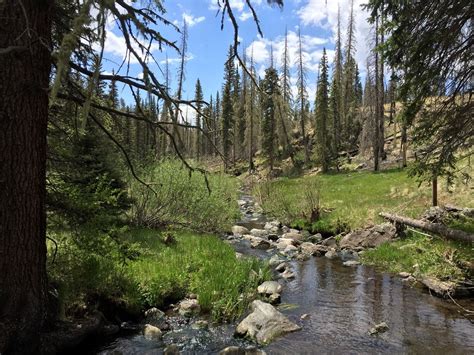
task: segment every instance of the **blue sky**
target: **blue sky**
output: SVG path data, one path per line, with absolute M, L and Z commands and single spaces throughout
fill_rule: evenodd
M 289 34 L 290 60 L 296 65 L 297 31 L 301 28 L 305 64 L 308 69 L 308 89 L 310 100 L 314 100 L 317 67 L 322 54 L 323 46 L 327 48 L 330 64 L 334 56 L 334 41 L 336 29 L 338 5 L 340 6 L 343 34 L 345 33 L 351 0 L 330 1 L 322 0 L 286 0 L 283 8 L 268 5 L 266 0 L 251 0 L 259 16 L 264 37 L 260 37 L 244 0 L 231 0 L 231 5 L 239 23 L 239 34 L 241 41 L 240 52 L 245 48 L 247 54 L 253 53 L 257 70 L 261 75 L 269 63 L 270 46 L 274 49 L 274 55 L 278 68 L 283 48 L 284 32 L 287 27 Z M 220 16 L 216 17 L 217 8 L 217 0 L 164 0 L 163 4 L 167 11 L 164 17 L 182 27 L 183 17 L 189 25 L 188 59 L 186 65 L 186 78 L 184 98 L 193 98 L 195 81 L 200 78 L 206 100 L 221 89 L 224 65 L 229 47 L 233 39 L 233 29 L 229 20 L 224 22 L 224 30 L 220 30 Z M 105 51 L 106 60 L 103 68 L 110 73 L 121 62 L 125 54 L 124 42 L 113 20 L 109 22 Z M 354 8 L 356 20 L 357 58 L 361 72 L 365 72 L 365 65 L 368 52 L 367 40 L 369 33 L 369 26 L 366 21 L 367 14 L 359 7 L 363 0 L 354 0 Z M 179 53 L 170 48 L 160 51 L 157 46 L 152 49 L 155 57 L 162 65 L 167 55 L 170 62 L 172 78 L 172 89 L 176 87 L 177 80 L 176 76 Z M 181 35 L 170 27 L 163 26 L 158 29 L 168 38 L 179 42 Z M 133 76 L 141 73 L 139 64 L 131 63 L 130 70 Z M 296 67 L 294 64 L 291 69 L 295 85 L 296 77 Z M 162 77 L 157 66 L 150 65 L 160 78 Z M 124 96 L 128 96 L 124 88 Z

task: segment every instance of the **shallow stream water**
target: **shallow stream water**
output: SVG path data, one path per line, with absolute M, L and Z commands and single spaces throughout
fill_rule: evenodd
M 343 266 L 342 261 L 320 257 L 302 261 L 290 261 L 291 267 L 296 276 L 292 281 L 279 280 L 284 286 L 282 297 L 282 313 L 301 326 L 302 330 L 287 335 L 276 340 L 264 349 L 268 354 L 371 354 L 379 353 L 396 354 L 400 353 L 419 354 L 474 354 L 474 324 L 460 314 L 459 307 L 448 301 L 439 299 L 422 290 L 412 287 L 396 276 L 377 272 L 372 268 L 361 265 L 354 267 Z M 234 325 L 224 325 L 199 333 L 185 326 L 175 332 L 167 342 L 182 344 L 182 354 L 214 354 L 229 345 L 249 345 L 232 337 Z M 145 340 L 140 334 L 117 339 L 100 350 L 104 354 L 162 354 L 164 345 Z M 248 228 L 262 228 L 266 221 L 265 217 L 253 211 L 253 200 L 249 195 L 243 195 L 242 220 L 238 223 Z M 239 241 L 233 245 L 239 253 L 268 259 L 272 254 L 261 250 L 251 249 L 247 241 Z M 374 336 L 368 333 L 369 329 L 381 322 L 386 322 L 389 328 L 387 332 Z M 474 300 L 459 301 L 465 308 L 474 309 Z

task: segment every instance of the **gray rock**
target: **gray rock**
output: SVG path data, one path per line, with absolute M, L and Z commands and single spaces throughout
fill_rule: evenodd
M 278 282 L 274 281 L 266 281 L 259 285 L 256 291 L 260 294 L 270 295 L 273 294 L 277 293 L 281 293 L 282 289 L 282 287 Z
M 293 272 L 288 269 L 284 271 L 281 275 L 283 278 L 287 279 L 291 279 L 295 278 L 295 274 Z
M 287 233 L 290 232 L 290 228 L 287 226 L 283 225 L 281 228 L 281 229 L 283 233 Z
M 280 263 L 275 269 L 277 272 L 281 272 L 285 271 L 288 267 L 289 266 L 288 263 L 284 262 Z
M 199 320 L 192 324 L 192 327 L 193 329 L 202 330 L 208 329 L 209 325 L 209 323 L 205 320 Z
M 165 318 L 165 313 L 158 309 L 154 307 L 149 309 L 144 313 L 145 317 L 145 322 L 149 324 L 160 321 Z
M 251 247 L 257 249 L 267 249 L 271 246 L 269 241 L 259 237 L 254 237 L 251 241 Z
M 329 238 L 328 238 L 322 241 L 321 244 L 322 245 L 329 247 L 335 247 L 337 243 L 335 239 L 336 238 L 331 237 Z
M 219 352 L 219 355 L 266 355 L 265 351 L 259 349 L 255 347 L 241 348 L 242 347 L 233 346 L 229 346 Z
M 302 234 L 299 232 L 289 232 L 282 235 L 282 238 L 287 239 L 291 239 L 300 242 L 302 242 L 304 238 Z
M 333 259 L 337 257 L 337 253 L 335 249 L 330 249 L 326 252 L 325 257 L 329 259 Z
M 277 304 L 281 302 L 281 297 L 279 293 L 273 293 L 275 294 L 271 294 L 268 298 L 269 303 L 273 305 Z
M 407 278 L 412 275 L 410 274 L 412 273 L 407 272 L 401 272 L 400 271 L 399 276 L 403 278 Z
M 269 233 L 269 232 L 263 229 L 255 229 L 255 228 L 251 230 L 250 233 L 252 235 L 255 237 L 264 238 L 266 238 Z
M 343 249 L 347 249 L 358 250 L 357 248 L 361 247 L 366 248 L 373 248 L 377 247 L 383 243 L 387 242 L 395 238 L 396 234 L 396 229 L 392 224 L 388 223 L 384 223 L 365 230 L 357 230 L 348 234 L 344 236 L 340 243 L 340 247 Z
M 360 262 L 355 260 L 350 260 L 343 262 L 343 265 L 346 266 L 355 266 L 360 265 Z
M 271 266 L 275 266 L 280 264 L 285 261 L 277 255 L 273 255 L 270 259 L 269 261 L 269 265 Z
M 254 300 L 251 305 L 252 313 L 247 316 L 236 328 L 236 334 L 242 336 L 248 337 L 256 341 L 260 344 L 267 344 L 277 337 L 285 334 L 291 332 L 301 329 L 299 326 L 292 322 L 270 304 L 258 300 Z
M 197 300 L 195 299 L 184 299 L 179 303 L 178 310 L 179 314 L 185 317 L 191 317 L 200 313 L 200 306 Z
M 385 322 L 381 322 L 369 330 L 369 334 L 371 335 L 375 335 L 377 334 L 386 332 L 389 328 L 387 324 Z
M 319 233 L 316 234 L 308 237 L 308 241 L 312 242 L 313 243 L 317 243 L 322 241 L 322 235 Z
M 301 315 L 300 319 L 304 320 L 310 317 L 310 315 L 308 314 L 304 314 L 302 315 Z
M 148 340 L 160 340 L 162 337 L 162 333 L 160 329 L 159 328 L 149 324 L 145 324 L 143 332 L 144 337 Z
M 264 227 L 265 230 L 271 233 L 278 233 L 279 229 L 280 231 L 281 223 L 278 221 L 270 221 L 272 222 L 267 222 Z
M 316 247 L 316 245 L 310 242 L 305 242 L 300 245 L 300 249 L 302 253 L 307 255 L 311 255 L 311 256 L 319 253 Z
M 236 225 L 235 224 L 232 228 L 232 233 L 236 236 L 241 236 L 249 233 L 249 230 L 246 228 L 242 226 Z
M 180 353 L 179 347 L 175 344 L 169 344 L 164 350 L 164 355 L 179 355 Z

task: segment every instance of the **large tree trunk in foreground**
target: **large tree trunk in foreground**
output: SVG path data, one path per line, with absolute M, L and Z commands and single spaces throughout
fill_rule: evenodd
M 465 242 L 474 242 L 474 235 L 460 230 L 455 230 L 447 227 L 441 224 L 436 223 L 432 223 L 420 220 L 417 220 L 383 212 L 379 215 L 389 220 L 394 222 L 399 223 L 430 232 L 437 234 L 449 239 Z
M 0 353 L 37 353 L 39 348 L 39 335 L 46 318 L 47 283 L 46 266 L 46 237 L 45 192 L 46 146 L 48 107 L 48 88 L 51 63 L 50 54 L 52 6 L 54 0 L 21 0 L 1 0 L 0 5 Z

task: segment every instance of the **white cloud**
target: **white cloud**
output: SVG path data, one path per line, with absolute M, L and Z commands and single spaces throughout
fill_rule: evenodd
M 303 25 L 320 27 L 331 30 L 334 40 L 337 32 L 337 22 L 338 6 L 340 7 L 341 21 L 341 30 L 344 42 L 347 25 L 350 12 L 351 0 L 328 1 L 324 0 L 306 0 L 305 3 L 297 12 L 297 13 Z M 355 58 L 359 66 L 360 70 L 364 70 L 367 57 L 370 51 L 370 49 L 367 43 L 370 30 L 370 26 L 367 21 L 368 13 L 360 6 L 366 2 L 366 0 L 354 0 L 355 33 L 357 42 Z
M 186 21 L 187 25 L 190 27 L 192 27 L 197 24 L 204 21 L 205 20 L 205 16 L 195 17 L 191 14 L 185 13 L 184 12 L 182 16 L 184 21 Z
M 249 11 L 245 11 L 240 14 L 239 18 L 241 21 L 245 21 L 251 18 L 252 18 L 252 13 Z
M 173 57 L 175 58 L 171 58 L 165 59 L 160 61 L 159 64 L 164 65 L 168 60 L 168 64 L 172 65 L 175 64 L 180 63 L 181 59 L 180 57 Z M 188 53 L 185 58 L 185 60 L 186 62 L 194 59 L 195 57 L 192 53 Z
M 280 36 L 273 40 L 273 41 L 266 38 L 260 38 L 252 42 L 246 50 L 246 53 L 249 58 L 253 55 L 254 63 L 268 66 L 270 61 L 270 48 L 273 47 L 274 62 L 277 67 L 281 67 L 284 50 L 285 40 L 285 36 Z M 308 70 L 316 72 L 322 55 L 323 47 L 329 40 L 320 37 L 307 35 L 302 35 L 302 48 L 303 60 Z M 296 67 L 299 50 L 299 40 L 297 32 L 293 31 L 288 31 L 288 51 L 290 64 L 290 68 L 293 69 Z M 332 50 L 327 50 L 329 62 L 333 60 L 334 55 Z

